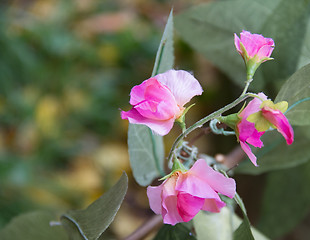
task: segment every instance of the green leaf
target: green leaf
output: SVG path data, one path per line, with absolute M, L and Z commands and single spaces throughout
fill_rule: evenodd
M 236 240 L 254 240 L 254 238 L 252 234 L 251 227 L 249 220 L 247 216 L 246 210 L 243 202 L 239 195 L 236 193 L 234 198 L 237 203 L 241 209 L 244 218 L 243 220 L 239 227 L 236 229 L 233 235 L 233 239 Z
M 189 224 L 185 223 L 179 223 L 174 226 L 165 224 L 161 227 L 159 231 L 155 237 L 154 240 L 196 240 L 196 237 L 191 233 Z
M 310 162 L 294 168 L 273 172 L 267 175 L 265 191 L 262 202 L 261 214 L 257 226 L 259 230 L 260 230 L 272 239 L 277 239 L 281 236 L 293 230 L 296 225 L 303 220 L 310 210 L 310 193 L 309 189 L 310 181 Z
M 61 220 L 70 237 L 75 240 L 83 239 L 92 240 L 96 240 L 100 238 L 102 234 L 112 222 L 116 214 L 119 209 L 127 190 L 128 181 L 126 173 L 123 173 L 119 181 L 106 193 L 94 202 L 84 210 L 76 210 L 68 212 L 62 216 Z
M 258 69 L 251 87 L 259 89 L 267 83 L 281 80 L 286 78 L 295 72 L 305 61 L 299 60 L 301 51 L 309 40 L 310 34 L 306 34 L 309 14 L 310 0 L 299 1 L 292 5 L 290 0 L 258 0 L 254 1 L 242 0 L 232 0 L 230 1 L 217 1 L 196 6 L 175 17 L 175 26 L 183 39 L 198 52 L 202 54 L 238 84 L 244 85 L 245 77 L 245 67 L 242 59 L 237 52 L 234 46 L 234 41 L 233 32 L 238 34 L 244 29 L 256 33 L 260 33 L 267 37 L 274 38 L 276 47 L 272 56 L 275 60 L 264 63 L 260 69 Z
M 46 211 L 35 211 L 37 212 L 32 212 L 20 215 L 14 218 L 10 223 L 0 230 L 0 239 L 3 240 L 43 240 L 41 239 L 48 240 L 68 240 L 68 237 L 63 227 L 59 225 L 50 226 L 50 222 L 58 219 L 56 215 Z
M 145 186 L 150 184 L 156 177 L 165 175 L 163 168 L 164 160 L 164 146 L 162 137 L 154 134 L 152 132 L 149 128 L 142 125 L 129 124 L 128 135 L 129 158 L 134 177 L 138 184 Z M 157 53 L 152 76 L 162 73 L 173 68 L 174 62 L 173 35 L 173 13 L 171 10 L 162 38 Z
M 197 236 L 197 240 L 231 240 L 233 231 L 232 219 L 232 215 L 231 211 L 226 207 L 222 208 L 220 213 L 213 213 L 209 212 L 201 211 L 194 217 L 193 221 L 195 229 Z
M 276 102 L 283 101 L 287 101 L 290 107 L 285 114 L 292 125 L 310 125 L 310 83 L 309 79 L 310 73 L 310 63 L 299 70 L 290 77 L 282 87 L 279 92 L 275 100 Z
M 292 145 L 287 145 L 282 135 L 275 130 L 274 131 L 265 133 L 262 139 L 264 145 L 261 149 L 257 149 L 253 152 L 257 157 L 259 166 L 255 167 L 249 160 L 242 162 L 235 171 L 236 173 L 240 173 L 256 175 L 271 171 L 276 170 L 294 167 L 304 163 L 310 160 L 310 156 L 309 139 L 306 135 L 310 128 L 301 127 L 297 128 L 296 126 L 295 131 L 295 139 Z

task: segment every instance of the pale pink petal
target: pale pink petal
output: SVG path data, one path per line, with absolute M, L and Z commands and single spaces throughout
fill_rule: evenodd
M 286 140 L 287 144 L 292 144 L 294 140 L 294 133 L 293 129 L 288 120 L 282 112 L 278 110 L 275 110 L 269 107 L 265 106 L 264 106 L 262 110 L 262 113 L 264 117 L 265 118 L 274 125 L 277 129 L 283 136 Z
M 216 213 L 220 212 L 221 208 L 222 208 L 227 205 L 226 204 L 226 203 L 222 201 L 219 199 L 205 199 L 204 206 L 203 204 L 202 210 L 203 210 Z
M 249 57 L 254 57 L 258 50 L 258 46 L 255 41 L 254 42 L 252 38 L 251 37 L 251 36 L 246 35 L 242 33 L 240 35 L 241 41 L 245 48 Z
M 260 99 L 255 97 L 254 99 L 249 102 L 249 103 L 242 111 L 239 115 L 241 117 L 246 119 L 248 116 L 256 112 L 260 111 L 260 106 L 262 102 Z M 262 92 L 257 95 L 263 100 L 267 100 L 267 96 Z
M 240 141 L 241 148 L 243 149 L 243 150 L 247 155 L 251 161 L 255 166 L 258 166 L 256 162 L 257 160 L 256 156 L 253 153 L 251 149 L 248 144 L 247 144 L 244 142 Z
M 237 50 L 241 55 L 242 52 L 240 48 L 240 38 L 236 35 L 238 34 L 234 33 L 234 43 Z
M 200 178 L 208 184 L 211 188 L 217 192 L 218 192 L 231 198 L 234 197 L 236 190 L 236 185 L 234 179 L 230 178 L 227 178 L 222 174 L 214 170 L 207 164 L 205 160 L 201 159 L 198 159 L 192 167 L 187 173 L 188 176 L 194 175 L 196 178 Z M 208 198 L 216 198 L 215 195 L 210 194 Z M 207 193 L 210 193 L 209 189 Z
M 168 134 L 171 129 L 172 129 L 174 122 L 175 119 L 173 118 L 164 121 L 151 119 L 145 117 L 140 114 L 136 109 L 133 108 L 127 112 L 123 111 L 122 110 L 121 115 L 122 119 L 128 119 L 130 123 L 135 124 L 142 124 L 147 126 L 150 128 L 156 133 L 162 136 Z
M 191 98 L 197 95 L 201 95 L 203 91 L 197 79 L 196 79 L 189 73 L 185 71 L 181 70 L 170 70 L 166 72 L 155 76 L 156 79 L 163 84 L 168 87 L 174 96 L 178 105 L 181 107 L 191 100 Z
M 149 201 L 150 207 L 153 211 L 153 212 L 157 214 L 161 214 L 162 212 L 162 192 L 162 185 L 156 187 L 148 186 L 147 189 L 147 194 Z
M 201 209 L 205 201 L 205 199 L 196 197 L 191 195 L 187 193 L 179 192 L 178 197 L 177 206 L 179 214 L 182 218 L 184 222 L 187 222 L 191 220 Z
M 260 59 L 268 57 L 268 58 L 270 57 L 272 53 L 274 48 L 273 47 L 268 45 L 265 45 L 261 47 L 258 52 L 257 55 Z
M 177 206 L 177 196 L 174 196 L 173 195 L 166 197 L 163 201 L 163 206 L 162 213 L 163 221 L 165 224 L 169 224 L 174 225 L 180 222 L 183 222 L 183 220 L 178 211 Z

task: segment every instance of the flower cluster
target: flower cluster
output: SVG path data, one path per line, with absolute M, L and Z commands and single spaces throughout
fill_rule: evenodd
M 181 164 L 175 154 L 172 172 L 164 178 L 164 182 L 158 186 L 148 186 L 147 191 L 151 209 L 157 214 L 161 214 L 164 223 L 174 225 L 180 222 L 189 222 L 201 210 L 212 212 L 218 212 L 227 204 L 220 198 L 220 194 L 233 198 L 236 193 L 236 185 L 234 179 L 226 177 L 209 166 L 205 160 L 201 159 L 197 160 L 192 167 L 188 170 Z M 176 121 L 184 123 L 183 136 L 189 133 L 188 129 L 192 131 L 195 127 L 185 129 L 184 116 L 189 108 L 185 109 L 184 105 L 197 95 L 201 95 L 203 91 L 198 81 L 188 72 L 181 70 L 170 70 L 144 81 L 139 85 L 132 88 L 130 95 L 131 110 L 121 112 L 122 119 L 128 119 L 130 123 L 146 125 L 156 133 L 160 135 L 167 135 Z M 264 145 L 260 138 L 268 129 L 277 129 L 286 140 L 287 144 L 291 144 L 294 140 L 294 133 L 292 128 L 284 114 L 289 104 L 284 101 L 275 104 L 263 93 L 247 95 L 254 97 L 245 108 L 234 114 L 216 118 L 233 129 L 242 148 L 254 165 L 257 166 L 257 160 L 249 145 L 260 148 Z M 270 38 L 266 38 L 261 35 L 251 33 L 246 31 L 242 31 L 239 38 L 235 33 L 235 47 L 244 60 L 247 70 L 247 77 L 246 86 L 240 98 L 244 96 L 258 66 L 269 59 L 274 48 L 274 41 Z M 196 123 L 195 129 L 202 125 L 200 121 Z

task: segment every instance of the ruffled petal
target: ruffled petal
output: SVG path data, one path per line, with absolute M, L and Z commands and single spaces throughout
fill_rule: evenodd
M 196 95 L 201 95 L 203 91 L 197 79 L 194 78 L 191 74 L 186 71 L 180 70 L 170 70 L 166 72 L 165 73 L 156 75 L 155 78 L 160 82 L 169 88 L 176 100 L 177 104 L 181 107 L 191 100 L 191 98 L 195 96 Z
M 195 176 L 196 179 L 199 178 L 210 186 L 210 188 L 218 192 L 231 198 L 233 198 L 235 194 L 236 190 L 236 185 L 234 179 L 230 178 L 227 178 L 222 174 L 214 170 L 207 164 L 205 160 L 201 159 L 198 159 L 192 167 L 187 173 L 186 175 L 189 176 Z M 218 198 L 218 194 L 212 194 L 210 190 L 208 189 L 208 193 L 205 198 Z M 193 191 L 193 195 L 197 196 L 198 191 Z M 195 188 L 189 188 L 188 186 L 187 191 L 188 191 Z
M 183 222 L 183 220 L 178 211 L 177 206 L 177 196 L 172 195 L 167 197 L 163 200 L 163 206 L 162 213 L 163 221 L 165 224 L 169 224 L 174 225 L 180 222 Z
M 147 194 L 149 201 L 150 207 L 153 211 L 153 212 L 157 214 L 161 214 L 162 212 L 162 185 L 156 187 L 148 186 L 147 189 Z
M 294 140 L 294 133 L 293 129 L 288 120 L 282 112 L 278 110 L 275 110 L 266 106 L 262 108 L 262 114 L 268 121 L 272 123 L 283 136 L 286 140 L 287 144 L 292 144 Z
M 242 141 L 240 141 L 241 148 L 243 149 L 243 150 L 247 155 L 251 161 L 255 166 L 258 166 L 256 162 L 257 160 L 256 156 L 253 153 L 249 145 Z
M 205 199 L 196 197 L 191 195 L 187 193 L 179 192 L 178 196 L 177 205 L 178 210 L 179 214 L 182 218 L 184 222 L 187 222 L 191 220 L 201 209 L 205 201 Z
M 227 205 L 226 204 L 226 203 L 219 199 L 205 199 L 204 206 L 203 204 L 202 210 L 203 210 L 216 213 L 220 212 L 221 208 L 222 208 Z
M 123 111 L 121 113 L 121 118 L 124 119 L 128 119 L 130 123 L 135 124 L 142 124 L 147 126 L 153 130 L 156 133 L 162 136 L 168 134 L 171 129 L 172 129 L 174 122 L 175 119 L 173 118 L 166 120 L 156 120 L 147 118 L 141 115 L 136 109 L 133 108 L 127 112 Z

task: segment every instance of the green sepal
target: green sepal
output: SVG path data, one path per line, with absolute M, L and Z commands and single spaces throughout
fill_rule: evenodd
M 225 124 L 234 130 L 236 129 L 237 122 L 238 123 L 240 120 L 239 113 L 234 113 L 236 114 L 231 114 L 227 116 L 222 116 L 218 118 L 219 121 Z
M 173 162 L 172 171 L 172 172 L 165 176 L 159 179 L 159 181 L 165 180 L 166 179 L 172 176 L 172 174 L 173 176 L 175 172 L 186 172 L 188 170 L 176 157 Z
M 174 121 L 179 124 L 183 132 L 186 130 L 185 117 L 186 114 L 189 110 L 191 108 L 195 105 L 195 103 L 189 106 L 190 107 L 185 108 L 181 116 Z

